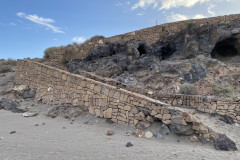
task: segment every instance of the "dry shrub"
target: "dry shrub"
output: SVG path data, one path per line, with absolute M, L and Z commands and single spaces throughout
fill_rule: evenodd
M 10 58 L 6 60 L 2 59 L 0 62 L 0 66 L 4 65 L 15 66 L 16 66 L 16 60 L 10 59 Z
M 223 85 L 224 84 L 217 83 L 213 83 L 212 86 L 212 90 L 214 94 L 214 95 L 222 97 L 231 97 L 233 96 L 233 92 L 234 92 L 232 87 Z
M 86 44 L 90 42 L 97 42 L 102 39 L 105 39 L 105 37 L 101 35 L 96 35 L 92 37 L 84 42 L 84 44 Z
M 12 66 L 10 65 L 0 65 L 0 73 L 2 73 L 11 72 L 12 70 Z
M 70 61 L 73 59 L 74 53 L 72 48 L 66 48 L 62 58 L 60 62 L 61 64 L 65 65 Z
M 53 53 L 59 50 L 59 47 L 50 47 L 46 49 L 45 48 L 44 55 L 44 59 L 51 59 L 53 57 Z
M 183 84 L 180 88 L 179 92 L 180 94 L 191 95 L 197 95 L 198 93 L 196 89 L 193 85 L 189 84 Z

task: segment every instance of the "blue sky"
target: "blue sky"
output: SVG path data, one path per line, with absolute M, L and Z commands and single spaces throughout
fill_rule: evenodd
M 42 57 L 45 49 L 52 46 L 57 46 L 70 44 L 74 42 L 81 43 L 85 40 L 95 35 L 102 35 L 106 37 L 112 36 L 148 27 L 154 26 L 157 20 L 158 24 L 181 20 L 196 18 L 200 18 L 239 13 L 240 0 L 120 0 L 91 0 L 87 1 L 79 0 L 0 0 L 0 59 L 14 58 L 13 59 L 28 57 L 34 58 L 37 57 Z

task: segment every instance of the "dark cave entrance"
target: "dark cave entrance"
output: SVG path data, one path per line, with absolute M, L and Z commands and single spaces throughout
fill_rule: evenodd
M 165 46 L 161 48 L 161 54 L 162 60 L 164 60 L 168 58 L 176 51 L 175 47 L 168 44 L 168 45 Z
M 233 38 L 228 38 L 224 40 L 217 43 L 214 48 L 212 52 L 211 53 L 211 57 L 216 59 L 225 60 L 229 60 L 227 59 L 232 58 L 240 55 L 239 52 L 238 48 L 236 47 L 239 47 L 238 40 L 239 39 Z
M 138 48 L 137 48 L 140 55 L 140 56 L 145 55 L 146 55 L 146 52 L 144 44 L 140 44 Z

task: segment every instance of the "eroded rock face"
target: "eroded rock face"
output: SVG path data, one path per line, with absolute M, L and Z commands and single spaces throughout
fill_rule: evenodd
M 214 146 L 216 150 L 229 151 L 234 151 L 238 150 L 235 143 L 224 134 L 220 134 L 219 133 L 218 138 L 214 139 L 213 142 Z
M 104 77 L 108 77 L 117 80 L 121 83 L 142 87 L 142 88 L 158 92 L 171 93 L 177 93 L 181 84 L 186 83 L 196 84 L 195 86 L 199 89 L 202 85 L 197 82 L 206 83 L 206 85 L 213 83 L 212 81 L 221 81 L 226 80 L 217 73 L 213 73 L 215 69 L 223 66 L 227 64 L 240 63 L 240 35 L 239 30 L 240 20 L 235 20 L 227 24 L 209 25 L 198 27 L 190 23 L 188 28 L 174 34 L 166 34 L 160 37 L 158 41 L 154 44 L 147 44 L 143 41 L 132 40 L 128 41 L 115 41 L 106 43 L 96 47 L 88 53 L 87 57 L 83 60 L 74 60 L 68 63 L 68 68 L 70 72 L 76 73 L 80 70 L 91 72 Z M 199 94 L 211 94 L 210 91 L 206 91 L 198 90 L 204 93 Z

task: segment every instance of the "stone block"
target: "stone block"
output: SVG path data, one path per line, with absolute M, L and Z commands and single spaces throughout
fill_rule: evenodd
M 143 112 L 139 112 L 139 115 L 144 118 L 145 116 Z
M 95 109 L 95 115 L 98 117 L 102 116 L 101 115 L 101 111 L 99 109 Z
M 131 106 L 126 105 L 125 107 L 124 105 L 124 110 L 126 111 L 130 111 L 131 110 Z
M 120 116 L 117 116 L 118 121 L 127 122 L 129 121 L 127 119 Z
M 171 124 L 171 120 L 162 120 L 163 123 L 167 125 Z
M 134 119 L 134 125 L 137 125 L 139 121 L 140 120 Z
M 67 75 L 66 74 L 62 74 L 62 80 L 66 81 L 67 79 Z
M 152 116 L 154 116 L 158 114 L 155 110 L 152 110 L 151 113 Z
M 137 114 L 138 113 L 138 109 L 135 107 L 131 109 L 133 110 L 129 111 L 133 114 Z
M 79 100 L 78 99 L 74 99 L 72 104 L 74 105 L 72 106 L 78 106 L 79 102 Z
M 172 116 L 171 119 L 173 123 L 178 125 L 182 125 L 186 126 L 187 124 L 182 116 Z
M 119 92 L 115 92 L 113 96 L 113 98 L 120 100 L 120 93 Z
M 162 120 L 170 120 L 171 118 L 171 114 L 163 114 Z
M 238 116 L 236 117 L 239 122 L 240 120 L 240 116 Z
M 203 125 L 201 125 L 199 131 L 199 132 L 204 134 L 208 134 L 208 128 Z
M 94 86 L 94 91 L 98 93 L 100 93 L 101 89 L 101 86 L 96 86 L 98 85 Z
M 112 108 L 109 108 L 103 112 L 104 118 L 112 118 Z
M 95 85 L 94 84 L 90 84 L 90 89 L 93 90 Z
M 192 130 L 193 129 L 197 131 L 199 131 L 201 125 L 200 122 L 193 122 Z
M 162 119 L 163 117 L 163 115 L 162 114 L 158 114 L 154 116 L 157 118 Z
M 154 119 L 150 116 L 147 116 L 147 121 L 151 123 L 154 123 Z
M 86 81 L 81 81 L 80 84 L 80 86 L 85 87 L 86 87 Z
M 212 104 L 210 109 L 213 111 L 216 111 L 217 107 L 217 104 Z
M 89 107 L 89 113 L 93 115 L 95 115 L 95 111 L 93 107 Z

